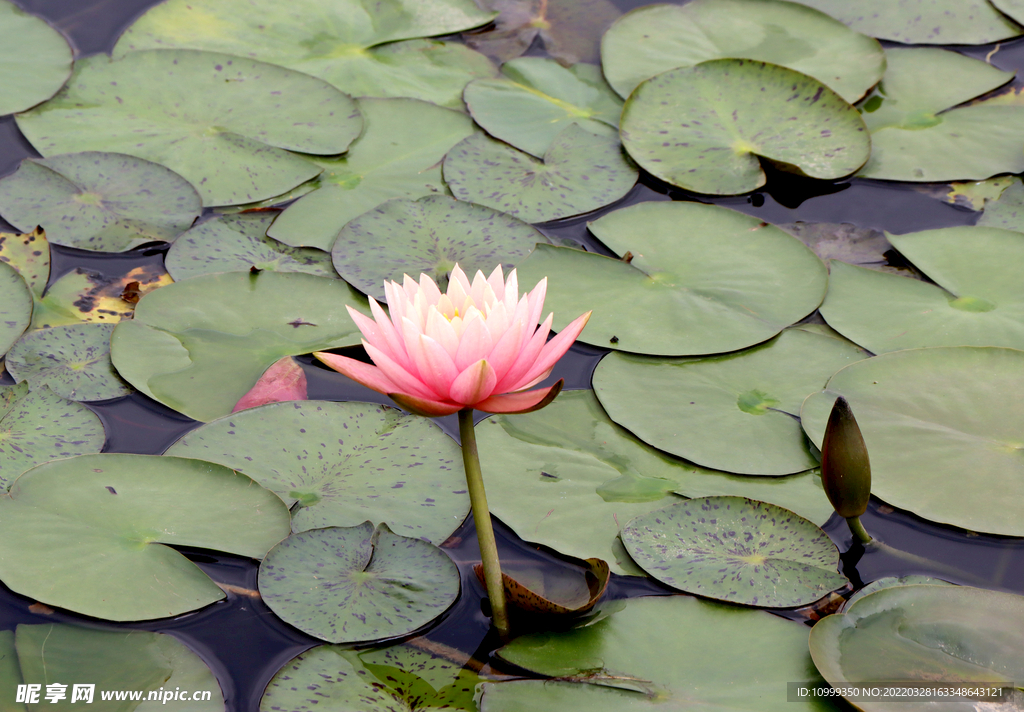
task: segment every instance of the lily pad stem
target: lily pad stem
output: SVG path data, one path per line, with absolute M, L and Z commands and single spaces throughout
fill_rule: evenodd
M 482 561 L 485 583 L 492 613 L 492 621 L 503 641 L 507 641 L 510 636 L 510 630 L 498 553 L 484 487 L 471 408 L 459 410 L 458 417 L 464 463 L 471 504 Z
M 847 517 L 846 520 L 851 531 L 855 539 L 865 546 L 871 542 L 872 542 L 872 538 L 865 530 L 858 517 L 854 516 L 855 517 Z

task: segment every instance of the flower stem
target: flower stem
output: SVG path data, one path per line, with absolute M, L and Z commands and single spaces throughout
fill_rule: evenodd
M 867 533 L 859 519 L 859 517 L 847 517 L 846 520 L 851 531 L 855 539 L 864 545 L 868 544 L 872 541 L 872 537 Z
M 510 634 L 510 630 L 498 553 L 485 493 L 476 440 L 471 407 L 459 411 L 458 416 L 465 470 L 482 561 L 485 583 L 492 613 L 492 621 L 503 641 L 508 641 Z

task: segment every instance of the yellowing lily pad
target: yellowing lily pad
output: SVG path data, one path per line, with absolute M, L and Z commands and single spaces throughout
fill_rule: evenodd
M 0 116 L 26 110 L 37 104 L 50 98 L 60 89 L 71 73 L 73 58 L 72 50 L 65 38 L 42 19 L 26 13 L 15 4 L 6 0 L 0 0 L 0 76 L 4 77 L 3 90 L 0 94 Z
M 5 354 L 18 339 L 28 326 L 31 320 L 33 305 L 33 296 L 31 291 L 16 269 L 5 263 L 0 263 L 0 354 Z

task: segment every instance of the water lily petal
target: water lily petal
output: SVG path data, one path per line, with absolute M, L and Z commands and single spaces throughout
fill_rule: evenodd
M 382 370 L 375 366 L 364 363 L 360 361 L 339 355 L 325 352 L 313 352 L 315 357 L 329 367 L 355 381 L 375 391 L 386 394 L 398 390 L 396 384 L 386 377 Z
M 475 408 L 482 411 L 492 413 L 524 413 L 534 411 L 544 407 L 554 400 L 562 388 L 564 381 L 560 380 L 548 388 L 544 388 L 533 391 L 506 394 L 493 396 L 476 404 Z
M 386 378 L 390 380 L 394 386 L 391 390 L 398 390 L 423 397 L 428 397 L 432 398 L 436 396 L 430 388 L 423 384 L 416 373 L 411 373 L 371 344 L 364 342 L 364 347 L 367 353 Z
M 513 387 L 517 383 L 525 382 L 524 378 L 535 362 L 546 342 L 553 319 L 553 314 L 549 314 L 546 320 L 528 339 L 505 375 L 498 383 L 495 390 L 499 393 L 506 393 L 517 389 Z
M 504 298 L 505 288 L 505 283 L 503 271 L 501 265 L 498 265 L 487 278 L 487 280 L 498 300 L 502 300 Z
M 517 273 L 514 268 L 507 278 L 505 284 L 505 289 L 503 299 L 505 306 L 506 312 L 511 315 L 515 312 L 518 299 L 518 286 Z
M 426 385 L 435 393 L 437 397 L 443 399 L 448 397 L 451 385 L 459 374 L 453 360 L 438 342 L 426 335 L 420 335 L 419 342 L 424 363 L 418 364 L 421 380 Z
M 453 382 L 449 396 L 452 401 L 464 404 L 469 407 L 473 407 L 473 404 L 485 399 L 492 394 L 497 381 L 497 377 L 494 371 L 485 359 L 481 359 L 464 370 Z
M 388 396 L 404 409 L 414 414 L 429 417 L 437 417 L 451 414 L 460 411 L 464 406 L 442 401 L 418 398 L 404 393 L 389 393 Z
M 545 276 L 528 295 L 529 309 L 527 320 L 527 324 L 531 326 L 538 323 L 541 315 L 546 294 L 547 280 Z
M 487 357 L 500 382 L 504 377 L 513 363 L 514 363 L 520 352 L 523 344 L 525 329 L 522 321 L 516 321 L 502 334 L 497 343 Z
M 568 325 L 557 335 L 546 343 L 529 370 L 522 378 L 522 382 L 513 384 L 509 390 L 516 391 L 529 387 L 530 384 L 538 381 L 544 373 L 550 371 L 553 366 L 565 353 L 572 345 L 590 318 L 592 312 L 588 312 L 576 319 Z
M 460 338 L 450 321 L 435 307 L 431 307 L 427 317 L 427 322 L 425 331 L 426 335 L 438 341 L 451 357 L 457 361 L 456 355 L 460 345 Z
M 419 284 L 421 294 L 423 294 L 427 304 L 436 305 L 440 299 L 441 293 L 433 279 L 425 273 L 421 273 Z
M 373 297 L 369 297 L 370 308 L 387 348 L 380 344 L 375 344 L 406 370 L 410 370 L 411 362 L 400 334 L 392 321 Z
M 265 371 L 254 386 L 234 406 L 232 413 L 270 403 L 303 400 L 308 399 L 306 374 L 292 357 L 287 356 L 278 360 Z
M 463 332 L 458 342 L 457 352 L 454 360 L 456 368 L 464 370 L 490 353 L 494 345 L 491 335 L 482 316 L 477 316 L 473 318 L 467 318 L 464 322 Z

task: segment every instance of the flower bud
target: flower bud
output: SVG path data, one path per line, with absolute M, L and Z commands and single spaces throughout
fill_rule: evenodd
M 867 449 L 859 427 L 847 401 L 841 395 L 835 402 L 827 424 L 821 450 L 821 473 L 824 490 L 836 512 L 844 518 L 858 517 L 865 513 L 870 498 L 871 482 L 870 466 Z

